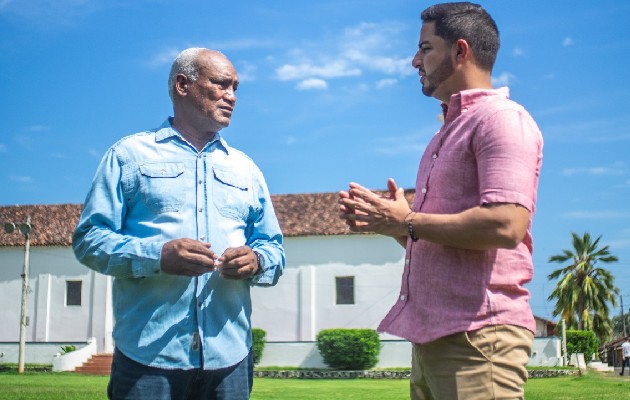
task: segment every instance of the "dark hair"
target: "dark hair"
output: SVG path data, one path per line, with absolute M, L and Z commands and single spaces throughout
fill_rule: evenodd
M 500 45 L 499 32 L 495 22 L 485 9 L 483 9 L 480 5 L 468 2 L 454 2 L 433 5 L 424 10 L 421 14 L 421 18 L 424 23 L 435 22 L 435 34 L 451 44 L 460 39 L 466 40 L 471 48 L 477 64 L 481 69 L 492 71 Z

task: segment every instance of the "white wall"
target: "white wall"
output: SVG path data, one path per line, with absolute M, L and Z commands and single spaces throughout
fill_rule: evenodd
M 313 341 L 320 330 L 330 328 L 368 328 L 375 329 L 397 299 L 400 288 L 404 251 L 393 239 L 374 235 L 351 235 L 296 238 L 286 238 L 285 243 L 287 265 L 283 276 L 274 288 L 252 288 L 253 313 L 252 322 L 254 327 L 264 329 L 267 333 L 267 341 Z M 355 292 L 355 305 L 336 305 L 335 279 L 339 276 L 354 276 Z M 383 335 L 382 339 L 396 339 L 390 335 Z
M 78 263 L 69 248 L 55 247 L 30 247 L 29 286 L 27 297 L 27 314 L 29 321 L 26 332 L 26 342 L 84 342 L 89 337 L 96 336 L 99 350 L 103 351 L 106 342 L 104 335 L 106 331 L 111 332 L 111 307 L 110 278 L 97 274 Z M 23 248 L 0 248 L 0 297 L 2 306 L 0 312 L 0 342 L 14 342 L 19 340 L 22 287 L 22 277 L 24 254 Z M 82 297 L 80 306 L 66 306 L 66 284 L 67 280 L 82 281 Z
M 274 288 L 252 288 L 253 326 L 266 330 L 268 342 L 313 342 L 320 330 L 330 328 L 376 328 L 398 297 L 403 266 L 404 250 L 392 239 L 376 235 L 345 235 L 296 238 L 285 238 L 287 264 L 284 275 Z M 95 337 L 99 352 L 110 352 L 114 349 L 111 337 L 113 322 L 111 303 L 111 278 L 91 271 L 77 262 L 70 248 L 52 247 L 31 247 L 28 304 L 29 324 L 25 341 L 42 343 L 51 342 L 61 343 L 84 342 L 90 337 Z M 21 278 L 24 250 L 19 248 L 0 248 L 0 342 L 17 342 L 19 337 Z M 335 280 L 336 276 L 355 276 L 355 305 L 336 305 Z M 82 306 L 65 306 L 66 280 L 82 280 Z M 382 334 L 381 340 L 395 340 L 400 338 Z M 555 350 L 547 348 L 536 350 L 540 354 Z

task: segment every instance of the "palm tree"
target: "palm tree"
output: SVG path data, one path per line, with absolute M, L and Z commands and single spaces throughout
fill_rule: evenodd
M 609 302 L 614 308 L 619 290 L 614 284 L 614 277 L 609 271 L 603 268 L 597 267 L 597 263 L 607 263 L 619 261 L 617 257 L 610 254 L 608 245 L 598 248 L 601 235 L 593 242 L 590 235 L 587 231 L 581 238 L 573 232 L 573 250 L 563 250 L 563 254 L 551 256 L 548 262 L 571 263 L 547 275 L 549 280 L 558 279 L 554 290 L 548 298 L 550 301 L 556 299 L 553 315 L 562 317 L 570 328 L 581 330 L 592 330 L 598 337 L 602 341 L 606 340 L 612 332 L 612 326 L 609 316 Z

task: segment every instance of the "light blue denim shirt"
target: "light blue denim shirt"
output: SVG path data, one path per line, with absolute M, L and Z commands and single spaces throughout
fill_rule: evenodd
M 217 369 L 234 365 L 245 358 L 252 344 L 250 319 L 251 313 L 250 285 L 271 286 L 276 284 L 283 271 L 285 261 L 281 232 L 262 173 L 250 158 L 231 147 L 218 135 L 199 152 L 176 131 L 167 120 L 159 129 L 125 137 L 109 149 L 98 168 L 73 237 L 73 249 L 78 260 L 94 270 L 114 277 L 112 294 L 115 323 L 113 337 L 117 348 L 130 358 L 145 365 L 169 369 L 188 369 L 192 368 Z M 190 238 L 211 243 L 213 251 L 220 255 L 229 247 L 248 246 L 256 250 L 265 258 L 265 272 L 249 280 L 227 280 L 214 271 L 198 277 L 168 275 L 161 272 L 160 261 L 162 247 L 168 240 Z

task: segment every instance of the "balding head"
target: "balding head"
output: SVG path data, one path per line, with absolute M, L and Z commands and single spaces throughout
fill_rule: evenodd
M 177 75 L 182 74 L 184 75 L 192 82 L 196 81 L 199 76 L 200 67 L 197 61 L 201 55 L 207 55 L 212 59 L 228 61 L 226 56 L 220 52 L 204 48 L 199 48 L 198 47 L 185 49 L 179 53 L 174 60 L 169 74 L 168 83 L 169 96 L 174 103 L 175 100 L 174 87 Z

